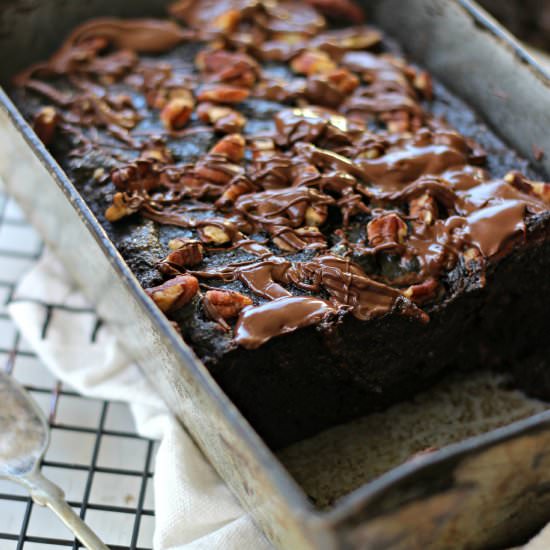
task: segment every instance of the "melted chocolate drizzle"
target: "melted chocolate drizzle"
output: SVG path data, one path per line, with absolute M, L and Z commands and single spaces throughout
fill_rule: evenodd
M 38 112 L 35 127 L 41 136 L 49 136 L 57 129 L 73 136 L 78 145 L 72 153 L 84 155 L 99 146 L 98 129 L 107 133 L 121 147 L 134 148 L 139 157 L 119 163 L 109 176 L 119 191 L 111 208 L 116 219 L 139 212 L 144 218 L 194 231 L 210 255 L 240 249 L 253 259 L 192 270 L 185 266 L 171 267 L 172 276 L 182 272 L 222 285 L 238 280 L 255 298 L 256 304 L 242 309 L 234 328 L 234 343 L 254 349 L 274 337 L 303 327 L 336 321 L 347 312 L 364 321 L 396 310 L 426 323 L 429 318 L 420 306 L 437 300 L 445 292 L 441 278 L 462 259 L 472 269 L 482 269 L 488 259 L 508 251 L 510 241 L 525 239 L 526 217 L 548 209 L 549 184 L 533 182 L 515 173 L 497 181 L 482 166 L 485 157 L 479 146 L 427 112 L 421 104 L 433 94 L 429 77 L 393 55 L 365 51 L 379 44 L 382 34 L 368 26 L 326 31 L 324 17 L 313 6 L 324 3 L 250 0 L 181 0 L 170 7 L 170 13 L 189 27 L 184 29 L 172 21 L 148 19 L 132 20 L 96 19 L 77 27 L 53 56 L 19 74 L 15 83 L 39 94 L 55 106 L 55 128 L 44 127 L 46 116 Z M 138 131 L 144 108 L 136 106 L 132 96 L 115 91 L 122 85 L 141 95 L 148 110 L 158 111 L 166 137 L 184 137 L 187 121 L 196 107 L 199 119 L 217 128 L 238 127 L 246 121 L 234 107 L 249 96 L 286 103 L 274 117 L 274 130 L 263 135 L 247 135 L 247 143 L 234 134 L 192 163 L 175 162 L 164 141 Z M 204 41 L 196 62 L 197 69 L 145 58 L 137 54 L 166 52 L 186 40 Z M 288 81 L 263 74 L 262 61 L 288 61 L 299 76 Z M 401 269 L 393 275 L 364 267 L 380 258 L 396 262 Z M 348 2 L 341 14 L 360 20 L 358 8 Z M 60 77 L 68 86 L 55 86 Z

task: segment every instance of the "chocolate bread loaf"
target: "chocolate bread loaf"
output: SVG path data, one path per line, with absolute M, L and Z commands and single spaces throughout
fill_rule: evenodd
M 375 411 L 414 395 L 451 370 L 487 367 L 505 368 L 519 359 L 536 362 L 545 352 L 545 320 L 550 300 L 550 188 L 463 104 L 422 70 L 404 61 L 395 45 L 375 29 L 364 24 L 361 11 L 352 2 L 227 0 L 183 0 L 172 5 L 169 20 L 96 19 L 77 27 L 51 58 L 15 76 L 12 96 L 82 194 L 154 302 L 165 312 L 226 392 L 271 446 L 281 446 L 353 417 Z M 325 15 L 339 25 L 329 27 Z

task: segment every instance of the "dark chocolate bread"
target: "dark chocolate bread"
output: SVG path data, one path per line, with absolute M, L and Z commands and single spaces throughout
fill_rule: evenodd
M 463 104 L 422 70 L 404 61 L 397 48 L 377 30 L 363 24 L 360 10 L 351 2 L 282 2 L 182 0 L 171 7 L 172 20 L 93 20 L 75 29 L 54 56 L 16 76 L 12 95 L 39 135 L 75 183 L 154 302 L 165 312 L 234 402 L 271 446 L 279 447 L 332 425 L 413 396 L 453 369 L 508 368 L 522 358 L 538 373 L 545 350 L 545 320 L 550 300 L 550 184 L 544 183 Z M 335 20 L 347 19 L 351 26 L 328 27 L 324 12 Z

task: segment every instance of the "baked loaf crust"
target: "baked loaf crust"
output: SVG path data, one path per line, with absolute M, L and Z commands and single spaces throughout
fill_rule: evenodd
M 235 403 L 272 446 L 281 446 L 333 424 L 409 397 L 457 366 L 499 365 L 540 348 L 550 288 L 547 278 L 550 184 L 534 180 L 525 163 L 503 145 L 460 103 L 418 68 L 405 62 L 379 31 L 363 24 L 361 11 L 352 2 L 283 2 L 183 0 L 170 7 L 174 20 L 96 19 L 77 27 L 51 59 L 33 66 L 15 77 L 14 98 L 33 121 L 35 130 L 74 180 L 155 303 L 165 312 Z M 334 18 L 351 20 L 352 26 L 327 29 L 324 10 Z

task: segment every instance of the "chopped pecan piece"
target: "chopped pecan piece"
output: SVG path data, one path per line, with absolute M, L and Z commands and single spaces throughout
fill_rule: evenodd
M 386 124 L 388 131 L 393 134 L 404 133 L 411 130 L 416 130 L 419 125 L 407 110 L 399 110 L 380 114 L 382 119 Z
M 230 235 L 223 228 L 216 225 L 208 225 L 208 224 L 199 228 L 198 232 L 201 239 L 204 243 L 209 244 L 220 245 L 225 244 L 231 241 Z
M 236 9 L 231 9 L 217 16 L 212 22 L 212 28 L 221 32 L 229 33 L 235 30 L 241 19 L 241 15 L 240 10 Z
M 329 83 L 333 85 L 339 91 L 344 95 L 349 95 L 358 87 L 360 82 L 358 77 L 349 70 L 342 68 L 338 68 L 327 72 L 326 77 Z
M 232 206 L 239 197 L 244 194 L 254 190 L 253 184 L 244 176 L 238 176 L 232 180 L 219 198 L 215 203 L 216 207 L 223 210 Z
M 40 109 L 34 118 L 33 127 L 34 130 L 42 142 L 46 145 L 51 144 L 54 138 L 59 121 L 59 115 L 54 107 L 50 106 L 45 106 Z
M 122 192 L 117 192 L 113 197 L 113 203 L 106 209 L 105 214 L 106 219 L 110 222 L 115 222 L 121 219 L 137 212 L 141 207 L 144 201 L 143 197 L 139 195 L 132 195 Z
M 463 257 L 466 264 L 468 265 L 473 263 L 477 263 L 483 260 L 483 256 L 479 249 L 475 247 L 471 247 L 463 252 Z
M 238 165 L 230 162 L 222 157 L 217 157 L 210 154 L 204 157 L 197 162 L 194 168 L 194 174 L 201 179 L 208 181 L 217 185 L 227 185 L 234 177 L 243 174 L 243 169 Z
M 416 221 L 428 225 L 433 224 L 438 215 L 438 207 L 434 198 L 430 194 L 425 194 L 421 196 L 413 199 L 409 202 L 409 215 Z
M 165 128 L 171 131 L 178 130 L 184 127 L 190 119 L 194 106 L 194 102 L 192 98 L 177 97 L 177 98 L 172 99 L 165 105 L 160 114 L 160 118 Z
M 205 102 L 200 104 L 197 109 L 197 114 L 200 120 L 214 125 L 215 130 L 225 133 L 237 133 L 243 130 L 247 120 L 241 113 L 229 107 L 217 105 Z
M 407 224 L 395 213 L 389 213 L 373 219 L 367 224 L 367 234 L 370 245 L 376 247 L 383 245 L 392 244 L 403 243 L 408 232 Z
M 432 79 L 429 73 L 425 71 L 419 71 L 415 76 L 413 80 L 413 84 L 416 89 L 420 92 L 425 99 L 429 100 L 433 100 L 433 84 Z
M 188 275 L 180 275 L 158 286 L 146 289 L 146 293 L 152 298 L 155 303 L 165 314 L 176 310 L 188 304 L 197 293 L 199 289 L 199 285 L 198 281 L 194 276 Z
M 244 307 L 249 306 L 253 304 L 252 300 L 248 297 L 234 291 L 224 290 L 210 290 L 205 293 L 203 301 L 206 311 L 212 319 L 218 321 L 221 319 L 226 320 L 237 316 Z
M 325 73 L 336 68 L 336 64 L 334 62 L 326 52 L 319 50 L 305 50 L 291 61 L 291 67 L 293 71 L 299 74 L 304 74 L 310 76 L 316 74 Z
M 408 287 L 403 293 L 403 295 L 408 298 L 417 305 L 427 302 L 435 297 L 439 288 L 439 284 L 437 280 L 431 277 L 424 282 Z
M 359 86 L 359 79 L 352 73 L 346 69 L 334 69 L 323 73 L 311 75 L 307 81 L 306 88 L 304 93 L 306 98 L 314 104 L 332 108 L 336 108 Z
M 250 93 L 248 89 L 236 86 L 226 85 L 214 85 L 210 86 L 207 86 L 202 89 L 198 95 L 198 100 L 201 102 L 210 102 L 226 104 L 230 104 L 239 103 L 245 100 L 249 97 Z
M 271 138 L 261 138 L 253 138 L 250 143 L 250 147 L 252 151 L 252 156 L 255 160 L 259 160 L 263 158 L 271 158 L 275 154 L 276 150 L 276 146 L 274 140 Z
M 533 194 L 537 196 L 546 202 L 550 202 L 550 183 L 544 182 L 539 182 L 530 180 L 520 173 L 515 171 L 506 174 L 505 179 L 506 182 L 523 192 Z
M 213 146 L 210 151 L 211 154 L 219 154 L 224 156 L 232 162 L 237 163 L 241 161 L 244 157 L 246 141 L 241 134 L 230 134 L 224 137 Z
M 103 183 L 107 180 L 109 176 L 108 175 L 103 167 L 100 167 L 95 169 L 92 175 L 92 177 L 95 181 L 99 183 Z
M 164 141 L 160 139 L 157 139 L 145 144 L 144 143 L 142 150 L 140 154 L 140 159 L 149 160 L 163 164 L 168 164 L 173 162 L 172 154 L 170 150 L 166 145 Z
M 232 52 L 221 49 L 216 50 L 202 50 L 197 56 L 195 61 L 198 68 L 208 76 L 211 81 L 224 82 L 236 86 L 241 86 L 247 88 L 253 86 L 260 71 L 259 67 L 255 60 L 245 53 L 241 52 Z
M 155 163 L 149 159 L 139 159 L 124 166 L 111 170 L 111 177 L 112 181 L 119 190 L 124 191 L 150 191 L 160 185 L 160 175 L 158 171 L 155 167 Z
M 322 225 L 326 220 L 328 212 L 326 205 L 317 205 L 315 206 L 308 206 L 305 212 L 305 221 L 308 226 L 312 226 L 316 227 Z
M 198 240 L 179 238 L 170 240 L 169 247 L 172 251 L 166 257 L 163 261 L 158 264 L 158 269 L 165 274 L 172 274 L 177 273 L 179 269 L 196 265 L 201 263 L 203 259 L 203 253 L 204 249 L 202 244 Z

